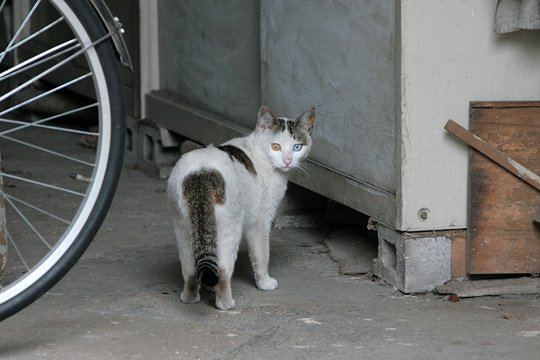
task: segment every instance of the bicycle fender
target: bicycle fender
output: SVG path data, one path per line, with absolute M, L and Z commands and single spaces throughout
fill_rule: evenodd
M 133 65 L 124 39 L 122 35 L 125 31 L 123 28 L 119 18 L 114 16 L 106 4 L 103 0 L 89 0 L 89 1 L 99 16 L 107 30 L 111 33 L 114 46 L 121 63 L 133 71 Z

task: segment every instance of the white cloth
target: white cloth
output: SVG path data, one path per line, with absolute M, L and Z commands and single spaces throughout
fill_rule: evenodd
M 494 25 L 494 31 L 497 33 L 506 33 L 516 31 L 523 29 L 527 29 L 531 30 L 536 29 L 540 29 L 540 0 L 498 0 L 496 10 Z

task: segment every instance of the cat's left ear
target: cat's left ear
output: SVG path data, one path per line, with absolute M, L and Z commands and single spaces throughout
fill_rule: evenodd
M 270 131 L 275 132 L 279 122 L 275 116 L 267 106 L 263 106 L 259 109 L 258 116 L 258 120 L 256 128 L 256 132 L 265 132 Z
M 312 134 L 315 118 L 315 109 L 314 107 L 307 111 L 306 111 L 299 116 L 295 121 L 295 125 L 297 129 L 302 129 L 306 131 L 311 135 Z

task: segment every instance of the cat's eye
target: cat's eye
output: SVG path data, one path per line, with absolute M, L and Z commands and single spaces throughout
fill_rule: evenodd
M 303 144 L 295 144 L 293 147 L 293 151 L 299 152 L 297 151 L 299 151 L 303 148 Z
M 281 149 L 281 148 L 280 144 L 274 143 L 272 143 L 271 146 L 272 150 L 275 151 L 280 151 Z

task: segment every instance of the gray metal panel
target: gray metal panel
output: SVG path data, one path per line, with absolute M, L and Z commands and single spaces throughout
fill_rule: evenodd
M 395 134 L 395 0 L 361 1 L 336 0 L 332 1 L 304 0 L 289 1 L 283 0 L 263 0 L 261 4 L 262 100 L 279 114 L 293 116 L 313 105 L 316 109 L 315 141 L 311 156 L 316 161 L 351 177 L 389 192 L 395 193 L 395 171 L 396 167 Z
M 395 223 L 395 195 L 356 180 L 345 174 L 337 172 L 313 160 L 308 159 L 303 165 L 305 172 L 297 170 L 292 173 L 291 181 L 373 217 L 378 221 L 390 226 Z M 147 107 L 147 113 L 152 120 L 156 121 L 159 125 L 203 144 L 219 144 L 234 137 L 243 136 L 252 131 L 228 120 L 194 106 L 185 103 L 178 95 L 163 91 L 155 91 L 146 95 Z
M 174 0 L 160 0 L 159 4 L 161 89 L 181 95 L 188 102 L 251 128 L 255 125 L 257 111 L 260 104 L 260 56 L 259 7 L 257 1 L 245 0 L 211 1 L 189 0 L 180 1 Z
M 353 2 L 347 1 L 318 2 L 314 0 L 300 0 L 289 2 L 277 0 L 261 2 L 261 37 L 259 37 L 259 2 L 236 0 L 228 2 L 213 2 L 188 0 L 180 2 L 163 0 L 159 2 L 160 24 L 160 90 L 147 94 L 147 115 L 164 127 L 201 143 L 220 143 L 234 136 L 245 134 L 253 129 L 261 97 L 279 115 L 292 117 L 314 104 L 317 109 L 313 155 L 306 165 L 307 175 L 299 171 L 292 175 L 292 181 L 369 215 L 390 226 L 394 225 L 396 216 L 395 175 L 395 43 L 395 0 Z
M 251 131 L 217 115 L 189 104 L 176 94 L 160 90 L 146 95 L 147 105 L 147 111 L 150 118 L 155 121 L 161 126 L 202 144 L 220 144 L 232 138 L 246 135 Z

